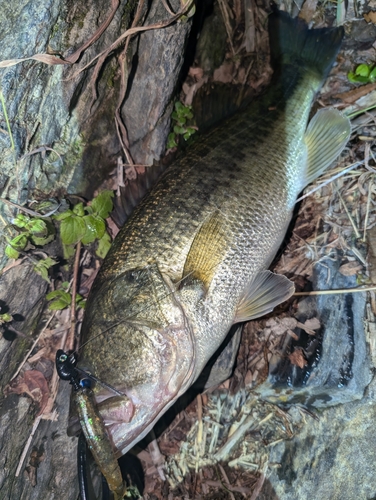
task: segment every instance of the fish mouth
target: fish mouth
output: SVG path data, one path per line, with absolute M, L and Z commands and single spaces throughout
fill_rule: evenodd
M 170 343 L 167 355 L 162 359 L 156 359 L 154 363 L 159 364 L 157 377 L 155 367 L 153 379 L 130 388 L 115 386 L 116 390 L 124 397 L 115 396 L 109 389 L 101 389 L 95 395 L 99 410 L 111 440 L 117 459 L 128 451 L 150 431 L 158 420 L 193 383 L 195 376 L 195 347 L 186 326 L 182 332 L 174 332 L 173 339 L 185 338 L 185 342 L 179 345 L 179 342 Z

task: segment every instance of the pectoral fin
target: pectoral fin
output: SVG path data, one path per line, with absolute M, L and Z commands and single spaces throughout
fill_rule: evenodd
M 246 289 L 242 298 L 238 305 L 235 318 L 234 323 L 246 321 L 260 317 L 272 311 L 277 305 L 286 300 L 294 293 L 295 289 L 294 285 L 289 279 L 282 275 L 275 274 L 269 271 L 263 271 L 252 281 Z
M 348 118 L 337 110 L 333 109 L 325 109 L 317 112 L 309 124 L 304 138 L 307 148 L 307 169 L 304 177 L 302 180 L 302 189 L 322 174 L 325 170 L 341 153 L 349 139 L 351 131 L 351 124 Z
M 190 249 L 184 266 L 183 277 L 193 281 L 197 280 L 203 284 L 207 291 L 214 275 L 218 266 L 223 259 L 226 249 L 227 239 L 224 224 L 224 217 L 219 210 L 217 210 L 205 220 L 196 235 Z

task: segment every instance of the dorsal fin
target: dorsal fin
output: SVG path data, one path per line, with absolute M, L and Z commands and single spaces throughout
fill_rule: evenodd
M 118 227 L 122 227 L 135 208 L 156 183 L 159 178 L 166 168 L 166 165 L 153 165 L 149 167 L 144 167 L 144 171 L 140 171 L 136 166 L 137 177 L 134 179 L 125 181 L 125 186 L 120 187 L 120 195 L 115 197 L 114 202 L 114 209 L 111 215 L 112 218 Z

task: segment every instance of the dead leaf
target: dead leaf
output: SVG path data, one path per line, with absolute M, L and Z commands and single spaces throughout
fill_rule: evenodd
M 352 261 L 340 266 L 339 271 L 342 275 L 347 276 L 351 276 L 356 274 L 362 270 L 364 266 L 360 263 L 356 261 Z
M 291 330 L 289 328 L 287 331 L 288 335 L 289 335 L 295 340 L 299 340 L 299 336 Z
M 4 390 L 6 396 L 12 393 L 21 394 L 25 394 L 32 398 L 32 400 L 39 405 L 39 411 L 38 416 L 42 413 L 47 403 L 49 395 L 49 391 L 47 382 L 43 374 L 37 370 L 28 370 L 23 373 L 23 375 L 18 377 L 9 384 Z
M 321 326 L 321 324 L 318 318 L 310 318 L 312 319 L 307 319 L 304 323 L 304 327 L 311 330 L 316 330 L 320 328 Z
M 40 464 L 45 458 L 45 452 L 43 446 L 40 446 L 39 451 L 35 446 L 30 456 L 29 465 L 26 466 L 25 471 L 33 487 L 37 485 L 37 470 Z
M 352 104 L 362 97 L 367 95 L 376 89 L 376 83 L 371 83 L 369 84 L 363 85 L 352 90 L 334 95 L 333 97 L 336 98 L 340 99 L 349 104 Z
M 293 352 L 288 356 L 291 363 L 292 364 L 297 366 L 303 369 L 308 363 L 304 355 L 303 350 L 302 348 L 295 348 L 294 352 Z
M 316 11 L 317 7 L 318 0 L 305 0 L 305 1 L 299 13 L 299 18 L 303 19 L 306 23 L 310 23 Z
M 22 62 L 29 60 L 35 60 L 46 64 L 53 65 L 66 65 L 71 64 L 70 62 L 49 54 L 36 54 L 30 57 L 0 61 L 0 68 L 5 67 L 10 67 Z
M 314 330 L 315 330 L 319 329 L 321 325 L 319 320 L 317 318 L 313 318 L 305 321 L 304 324 L 303 324 L 299 322 L 298 321 L 296 326 L 304 330 L 308 335 L 312 335 L 313 336 L 316 334 Z
M 371 11 L 367 13 L 362 14 L 366 22 L 368 23 L 372 22 L 370 23 L 376 24 L 376 13 L 375 11 Z

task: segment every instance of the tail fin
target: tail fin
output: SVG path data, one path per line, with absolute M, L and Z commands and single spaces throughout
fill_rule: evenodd
M 269 31 L 271 54 L 271 62 L 272 66 L 275 71 L 280 70 L 283 65 L 288 64 L 313 70 L 324 80 L 327 76 L 335 60 L 337 54 L 340 48 L 344 33 L 343 27 L 333 28 L 325 28 L 310 30 L 305 22 L 297 18 L 293 19 L 286 13 L 275 8 L 269 18 Z

